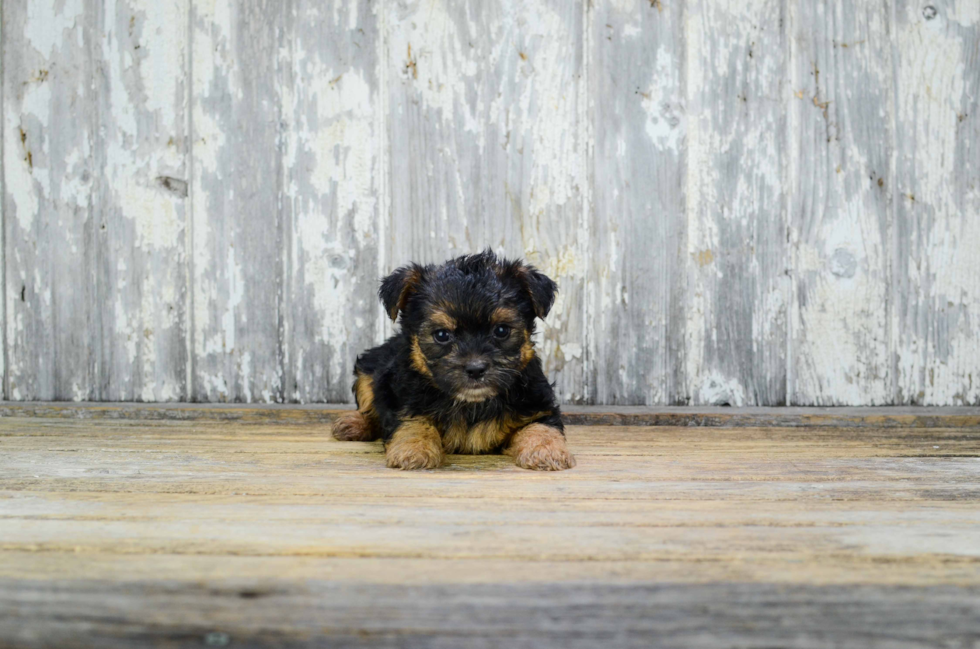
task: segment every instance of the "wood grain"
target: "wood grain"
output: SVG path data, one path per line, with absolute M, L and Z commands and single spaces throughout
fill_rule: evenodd
M 3 6 L 4 152 L 4 202 L 7 394 L 12 399 L 100 400 L 99 363 L 102 353 L 103 310 L 99 308 L 104 285 L 100 280 L 105 233 L 101 216 L 95 209 L 97 175 L 101 173 L 100 135 L 98 118 L 101 84 L 95 79 L 100 17 L 95 5 L 79 3 L 43 3 L 36 6 L 6 1 Z
M 188 131 L 189 64 L 187 23 L 190 1 L 133 0 L 106 5 L 102 15 L 102 51 L 95 64 L 104 71 L 97 110 L 100 137 L 96 155 L 102 167 L 95 171 L 94 213 L 99 220 L 97 308 L 103 311 L 100 332 L 90 332 L 102 340 L 102 352 L 97 364 L 99 376 L 98 399 L 113 401 L 186 401 L 187 321 L 186 230 L 189 218 Z
M 757 646 L 806 647 L 825 645 L 856 649 L 871 644 L 902 647 L 967 646 L 976 639 L 975 619 L 980 607 L 977 589 L 957 587 L 890 589 L 875 586 L 806 588 L 748 584 L 625 586 L 562 585 L 521 587 L 486 585 L 459 587 L 393 585 L 358 587 L 316 580 L 298 588 L 271 581 L 257 588 L 247 582 L 214 587 L 180 583 L 162 589 L 134 582 L 122 588 L 95 580 L 66 590 L 31 581 L 5 582 L 0 597 L 4 608 L 21 614 L 8 623 L 0 617 L 0 633 L 24 647 L 100 647 L 224 645 L 246 647 L 487 647 L 505 645 L 520 648 L 650 647 L 704 647 Z M 80 634 L 77 619 L 87 619 L 85 635 Z M 49 631 L 42 637 L 30 630 L 43 625 Z M 175 608 L 185 617 L 175 621 Z
M 980 285 L 977 170 L 980 15 L 973 0 L 873 2 L 869 0 L 638 0 L 451 3 L 444 0 L 216 1 L 206 0 L 3 0 L 2 169 L 3 397 L 14 400 L 276 402 L 350 402 L 350 370 L 357 353 L 393 331 L 374 298 L 378 277 L 409 260 L 433 262 L 487 247 L 530 260 L 560 282 L 561 293 L 538 338 L 538 349 L 563 403 L 619 405 L 979 405 Z
M 883 3 L 847 0 L 826 3 L 794 2 L 792 7 L 794 79 L 791 117 L 794 149 L 793 190 L 790 231 L 793 242 L 794 291 L 790 337 L 790 403 L 847 405 L 891 403 L 893 396 L 889 319 L 883 315 L 891 287 L 889 261 L 893 181 L 890 162 L 893 151 L 894 84 L 889 33 L 889 7 Z
M 797 427 L 892 428 L 980 428 L 980 407 L 834 407 L 830 408 L 770 407 L 733 408 L 704 406 L 696 407 L 640 407 L 634 406 L 604 407 L 571 405 L 563 408 L 563 420 L 567 425 L 602 426 Z M 329 423 L 350 410 L 351 406 L 342 404 L 294 405 L 220 404 L 176 404 L 0 402 L 0 417 L 18 417 L 99 420 L 119 420 L 132 419 L 146 421 L 170 420 L 181 421 L 193 420 L 276 424 Z
M 280 334 L 283 326 L 283 224 L 279 207 L 282 184 L 280 47 L 284 8 L 280 2 L 218 0 L 214 2 L 195 2 L 192 11 L 192 118 L 193 122 L 192 237 L 192 300 L 193 308 L 191 400 L 282 402 L 284 380 Z
M 381 44 L 377 4 L 362 0 L 339 1 L 330 8 L 307 0 L 295 0 L 286 4 L 282 83 L 284 155 L 284 185 L 281 196 L 285 236 L 284 266 L 286 274 L 282 337 L 285 402 L 350 402 L 354 360 L 357 355 L 377 342 L 381 316 L 376 295 L 382 226 L 381 177 L 385 145 L 380 125 L 379 48 Z
M 976 403 L 980 397 L 980 382 L 977 375 L 980 341 L 974 324 L 980 305 L 976 288 L 980 273 L 980 258 L 974 253 L 980 245 L 980 223 L 970 216 L 978 212 L 977 174 L 980 169 L 980 151 L 977 147 L 980 119 L 976 99 L 980 90 L 980 13 L 975 3 L 946 1 L 926 5 L 900 0 L 895 3 L 896 132 L 902 134 L 897 143 L 894 197 L 893 264 L 894 284 L 891 301 L 894 336 L 894 370 L 898 388 L 894 397 L 896 403 L 935 404 Z
M 696 0 L 688 3 L 687 40 L 688 98 L 687 233 L 688 272 L 685 345 L 687 397 L 694 404 L 731 405 L 786 405 L 788 306 L 787 188 L 784 180 L 787 158 L 787 61 L 786 6 L 781 0 Z
M 570 427 L 566 432 L 579 466 L 560 475 L 522 471 L 500 456 L 450 456 L 441 470 L 408 473 L 386 470 L 380 443 L 339 443 L 319 424 L 250 424 L 214 421 L 66 420 L 3 417 L 0 431 L 0 645 L 23 647 L 170 646 L 224 634 L 238 646 L 487 646 L 507 640 L 510 646 L 647 646 L 655 636 L 666 646 L 731 646 L 734 637 L 750 645 L 928 646 L 974 642 L 980 608 L 980 487 L 975 470 L 980 442 L 971 429 L 940 429 Z
M 685 3 L 673 2 L 662 5 L 638 0 L 625 3 L 598 3 L 591 23 L 592 63 L 592 95 L 600 99 L 593 104 L 595 126 L 593 239 L 589 251 L 594 260 L 587 280 L 593 291 L 589 338 L 594 351 L 590 369 L 593 374 L 590 401 L 598 404 L 685 403 L 683 344 L 685 325 L 683 292 L 686 286 L 686 199 L 686 92 Z
M 149 3 L 135 0 L 101 7 L 76 4 L 11 7 L 5 18 L 8 36 L 5 104 L 6 223 L 8 295 L 11 318 L 7 319 L 10 395 L 15 398 L 130 400 L 166 401 L 186 398 L 185 385 L 184 231 L 187 190 L 186 159 L 186 103 L 188 60 L 185 56 L 187 2 Z
M 498 1 L 467 5 L 439 2 L 394 2 L 386 4 L 391 213 L 386 271 L 413 260 L 429 264 L 490 247 L 502 254 L 525 257 L 558 282 L 560 291 L 551 315 L 543 322 L 539 348 L 546 368 L 564 402 L 585 401 L 585 286 L 588 262 L 588 222 L 585 212 L 586 169 L 585 112 L 583 96 L 583 9 L 580 3 L 540 0 L 519 5 Z

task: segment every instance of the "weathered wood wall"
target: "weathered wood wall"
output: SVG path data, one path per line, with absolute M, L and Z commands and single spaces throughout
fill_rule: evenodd
M 609 404 L 976 404 L 980 393 L 980 0 L 494 0 L 2 0 L 3 208 L 3 393 L 11 400 L 347 401 L 354 355 L 391 331 L 373 295 L 378 276 L 409 259 L 432 261 L 485 247 L 530 258 L 560 282 L 562 292 L 538 345 L 564 401 Z

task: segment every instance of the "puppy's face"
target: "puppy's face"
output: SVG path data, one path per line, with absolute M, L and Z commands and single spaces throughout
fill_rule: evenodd
M 442 391 L 459 401 L 475 403 L 485 401 L 507 390 L 534 356 L 531 340 L 535 317 L 544 317 L 552 305 L 556 288 L 554 282 L 533 268 L 518 261 L 498 260 L 492 252 L 454 259 L 441 266 L 411 266 L 400 269 L 384 280 L 380 295 L 393 320 L 401 313 L 403 330 L 409 337 L 411 362 L 416 371 L 428 377 Z
M 492 291 L 482 291 L 462 304 L 440 301 L 423 305 L 420 321 L 413 331 L 412 346 L 412 362 L 417 370 L 431 377 L 441 390 L 461 401 L 478 402 L 491 398 L 505 390 L 533 356 L 529 330 L 512 300 L 495 298 Z

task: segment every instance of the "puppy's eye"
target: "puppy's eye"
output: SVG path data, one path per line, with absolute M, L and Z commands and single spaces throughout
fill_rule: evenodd
M 509 337 L 511 331 L 511 327 L 502 324 L 496 326 L 493 330 L 493 336 L 499 340 L 503 340 Z
M 452 339 L 452 333 L 445 329 L 439 329 L 441 330 L 436 330 L 433 334 L 434 341 L 440 344 L 445 344 L 449 343 Z

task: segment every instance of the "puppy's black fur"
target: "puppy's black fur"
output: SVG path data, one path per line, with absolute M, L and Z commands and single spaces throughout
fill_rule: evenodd
M 447 451 L 479 453 L 507 450 L 508 445 L 517 445 L 515 434 L 536 423 L 554 431 L 552 445 L 560 445 L 565 453 L 560 409 L 531 342 L 536 317 L 545 317 L 553 305 L 557 286 L 553 281 L 526 263 L 498 258 L 492 251 L 455 258 L 440 266 L 411 265 L 400 268 L 383 280 L 379 295 L 392 320 L 400 316 L 401 330 L 383 344 L 362 354 L 356 361 L 354 391 L 361 419 L 341 420 L 334 429 L 339 439 L 383 439 L 387 444 L 410 423 L 437 431 Z M 554 466 L 531 466 L 526 468 L 568 468 L 575 463 L 568 453 L 568 460 L 557 459 Z M 389 458 L 389 467 L 422 468 L 417 466 L 402 466 Z

